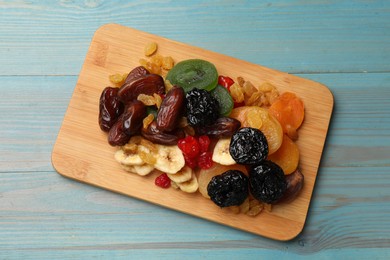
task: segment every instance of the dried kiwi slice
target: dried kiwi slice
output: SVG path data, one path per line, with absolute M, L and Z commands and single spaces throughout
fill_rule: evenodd
M 228 90 L 222 86 L 221 85 L 217 85 L 217 87 L 213 89 L 210 93 L 218 102 L 220 107 L 219 111 L 221 115 L 226 116 L 228 116 L 232 110 L 234 106 L 234 102 Z
M 188 59 L 190 60 L 185 60 L 178 63 L 167 73 L 166 79 L 169 80 L 172 85 L 176 85 L 183 88 L 186 93 L 195 88 L 204 89 L 210 91 L 216 87 L 218 82 L 218 75 L 216 67 L 211 63 L 207 61 L 200 59 Z

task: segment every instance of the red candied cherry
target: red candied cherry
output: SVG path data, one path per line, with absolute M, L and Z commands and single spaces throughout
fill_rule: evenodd
M 185 155 L 184 156 L 184 157 L 186 165 L 192 169 L 195 169 L 198 165 L 198 157 L 190 158 Z
M 213 164 L 212 157 L 212 153 L 210 151 L 206 151 L 201 153 L 198 159 L 198 166 L 202 169 L 209 169 Z
M 234 84 L 234 80 L 227 76 L 223 76 L 221 74 L 218 78 L 218 84 L 226 88 L 226 89 L 230 90 L 230 86 Z
M 210 143 L 210 138 L 206 135 L 201 135 L 203 136 L 199 136 L 198 140 L 200 148 L 200 152 L 202 152 L 200 153 L 208 151 Z
M 189 158 L 195 158 L 199 155 L 200 151 L 200 148 L 198 140 L 194 137 L 192 136 L 187 136 L 184 138 L 179 140 L 178 142 L 178 146 L 181 150 L 184 155 Z
M 156 177 L 155 181 L 155 185 L 156 185 L 162 188 L 169 188 L 171 184 L 171 181 L 166 173 L 164 173 L 162 174 L 157 177 Z

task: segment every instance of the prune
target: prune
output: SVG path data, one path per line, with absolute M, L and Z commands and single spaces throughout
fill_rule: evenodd
M 255 128 L 248 127 L 244 127 L 239 130 L 232 135 L 229 151 L 232 157 L 237 163 L 242 164 L 247 164 L 251 165 L 260 163 L 267 158 L 268 154 L 268 144 L 265 135 L 259 130 Z
M 193 90 L 189 91 L 186 95 L 186 99 L 187 119 L 190 125 L 195 126 L 204 126 L 212 124 L 219 116 L 219 103 L 207 90 L 194 88 Z
M 142 128 L 141 133 L 142 136 L 148 140 L 154 143 L 165 145 L 176 145 L 179 139 L 184 138 L 185 134 L 183 130 L 179 128 L 178 128 L 171 132 L 164 132 L 158 129 L 156 120 L 155 119 L 152 123 L 151 122 L 147 128 L 148 129 Z
M 111 128 L 109 132 L 108 133 L 108 143 L 112 146 L 121 146 L 126 144 L 130 139 L 130 135 L 129 135 L 124 132 L 123 125 L 123 114 L 122 114 Z
M 183 109 L 185 104 L 185 94 L 183 89 L 179 87 L 174 87 L 169 90 L 163 100 L 157 116 L 157 128 L 162 131 L 172 131 L 177 127 L 177 123 L 179 119 L 183 113 Z
M 207 135 L 211 137 L 219 138 L 228 137 L 232 136 L 239 128 L 240 128 L 241 124 L 239 120 L 228 117 L 219 117 L 215 122 L 207 126 L 195 127 L 195 131 L 197 135 Z
M 122 103 L 117 97 L 118 89 L 119 88 L 107 87 L 102 91 L 99 102 L 99 117 L 98 119 L 100 128 L 104 131 L 109 131 L 123 111 L 124 107 Z
M 139 132 L 142 126 L 143 120 L 146 116 L 147 114 L 146 107 L 141 101 L 135 100 L 127 104 L 127 105 L 123 114 L 123 131 L 128 135 L 133 135 Z
M 273 204 L 282 198 L 287 188 L 287 183 L 284 174 L 283 170 L 276 164 L 271 161 L 265 160 L 261 164 L 251 167 L 249 171 L 249 183 L 250 191 L 254 198 L 261 201 L 269 204 Z
M 125 80 L 124 84 L 130 83 L 132 81 L 136 79 L 144 76 L 145 75 L 150 74 L 148 70 L 144 67 L 143 66 L 139 66 L 130 71 Z
M 248 185 L 248 178 L 245 174 L 238 170 L 228 170 L 220 175 L 214 176 L 209 183 L 207 187 L 207 191 L 210 198 L 215 204 L 221 207 L 225 207 L 239 205 L 243 203 L 248 196 L 249 192 Z
M 135 79 L 129 82 L 124 84 L 123 86 L 119 88 L 118 92 L 118 96 L 121 101 L 125 104 L 134 100 L 137 99 L 138 95 L 140 94 L 153 95 L 154 93 L 161 94 L 165 93 L 165 84 L 163 79 L 160 75 L 154 74 L 146 74 Z

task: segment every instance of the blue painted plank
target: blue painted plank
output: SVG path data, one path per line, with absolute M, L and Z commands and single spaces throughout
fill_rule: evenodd
M 0 4 L 0 75 L 78 75 L 94 31 L 100 26 L 107 23 L 117 23 L 186 43 L 194 45 L 291 73 L 353 72 L 381 72 L 390 70 L 390 1 L 286 1 L 280 0 L 271 2 L 253 1 L 188 1 L 184 4 L 180 1 L 149 1 L 121 3 L 114 1 L 87 1 L 81 2 L 65 1 L 55 2 L 49 1 L 9 2 Z

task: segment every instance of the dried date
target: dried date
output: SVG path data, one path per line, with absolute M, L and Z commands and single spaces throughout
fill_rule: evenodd
M 177 125 L 179 119 L 183 113 L 183 109 L 185 106 L 185 94 L 184 90 L 180 87 L 174 87 L 170 89 L 163 100 L 157 116 L 157 128 L 162 131 L 171 131 L 175 129 Z
M 129 82 L 124 84 L 118 91 L 118 96 L 121 101 L 126 104 L 131 101 L 136 100 L 139 94 L 153 95 L 154 93 L 161 94 L 165 93 L 165 86 L 163 78 L 159 75 L 155 74 L 146 74 Z
M 142 126 L 143 120 L 146 116 L 147 114 L 146 107 L 141 101 L 135 100 L 134 100 L 126 106 L 125 110 L 123 114 L 123 131 L 128 135 L 133 135 L 139 133 L 140 130 Z
M 123 125 L 123 114 L 122 114 L 111 128 L 109 132 L 108 133 L 108 143 L 112 146 L 121 146 L 127 143 L 130 139 L 130 135 L 129 135 L 124 132 Z
M 300 192 L 303 186 L 304 182 L 304 175 L 297 168 L 297 170 L 290 174 L 285 176 L 285 177 L 287 184 L 287 188 L 283 196 L 279 201 L 280 202 L 286 203 L 290 202 L 295 199 Z
M 240 128 L 241 124 L 239 120 L 228 117 L 219 117 L 215 122 L 210 125 L 205 126 L 201 127 L 195 127 L 195 131 L 197 135 L 207 135 L 211 137 L 220 138 L 232 136 L 239 128 Z
M 158 129 L 156 120 L 154 120 L 146 129 L 142 127 L 141 135 L 148 140 L 155 143 L 165 145 L 176 145 L 179 139 L 184 138 L 185 134 L 183 130 L 179 128 L 171 132 L 164 132 Z
M 117 95 L 118 91 L 118 88 L 106 87 L 102 92 L 100 97 L 99 104 L 99 115 L 98 119 L 100 128 L 104 131 L 109 131 L 123 111 L 124 107 L 123 103 L 119 99 Z
M 144 76 L 148 74 L 150 74 L 148 70 L 144 67 L 143 66 L 139 66 L 130 71 L 125 80 L 124 84 L 126 84 L 136 79 Z

